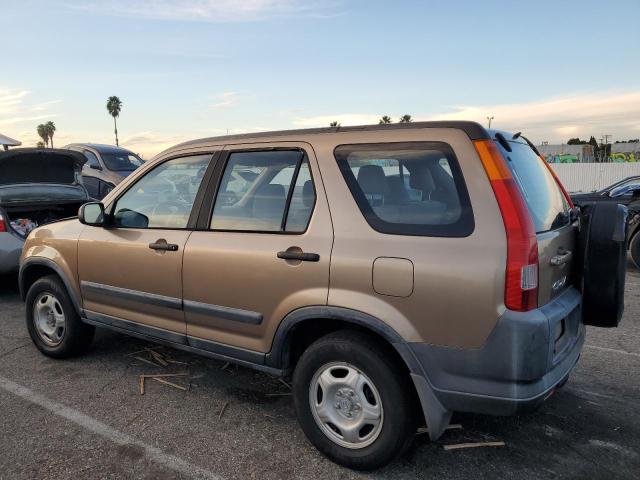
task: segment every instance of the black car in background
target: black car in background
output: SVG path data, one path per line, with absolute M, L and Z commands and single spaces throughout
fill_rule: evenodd
M 613 202 L 627 206 L 629 210 L 629 215 L 628 246 L 631 257 L 635 265 L 640 269 L 640 176 L 632 176 L 615 183 L 601 190 L 595 191 L 588 193 L 578 193 L 570 195 L 574 205 L 581 207 L 589 204 L 605 202 Z

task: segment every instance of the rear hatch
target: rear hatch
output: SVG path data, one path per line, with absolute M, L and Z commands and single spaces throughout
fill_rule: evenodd
M 538 281 L 538 305 L 543 306 L 572 285 L 575 251 L 577 244 L 577 222 L 572 222 L 570 206 L 562 190 L 547 165 L 527 141 L 521 137 L 513 139 L 505 134 L 501 139 L 499 134 L 496 142 L 508 164 L 530 212 L 537 235 L 539 264 Z
M 5 152 L 0 152 L 0 206 L 30 206 L 72 203 L 88 201 L 88 194 L 82 183 L 81 176 L 81 169 L 86 159 L 81 153 L 59 149 L 15 149 Z

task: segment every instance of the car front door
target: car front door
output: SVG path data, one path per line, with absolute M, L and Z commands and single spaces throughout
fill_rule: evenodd
M 78 248 L 78 271 L 83 299 L 83 307 L 87 319 L 161 337 L 185 344 L 185 324 L 182 306 L 182 262 L 185 244 L 192 230 L 191 218 L 201 184 L 212 158 L 212 154 L 199 154 L 170 159 L 158 165 L 144 174 L 107 208 L 107 227 L 86 227 L 80 236 Z
M 280 144 L 235 146 L 226 147 L 217 166 L 209 192 L 210 208 L 199 220 L 198 230 L 191 235 L 186 244 L 183 265 L 183 297 L 189 344 L 196 347 L 234 355 L 241 353 L 253 361 L 270 350 L 273 336 L 280 322 L 289 312 L 306 305 L 326 305 L 328 292 L 330 255 L 333 239 L 333 229 L 317 163 L 311 145 L 287 142 Z

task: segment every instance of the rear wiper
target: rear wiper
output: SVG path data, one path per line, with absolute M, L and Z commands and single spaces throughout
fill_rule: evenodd
M 533 143 L 527 138 L 523 136 L 520 137 L 525 140 L 529 146 L 536 154 L 536 155 L 541 156 L 540 152 L 537 149 Z

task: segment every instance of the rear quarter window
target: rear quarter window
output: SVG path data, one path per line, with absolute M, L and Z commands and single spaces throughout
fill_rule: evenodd
M 451 237 L 462 237 L 470 235 L 474 229 L 474 220 L 468 193 L 458 161 L 449 145 L 439 142 L 410 142 L 343 145 L 336 148 L 334 153 L 342 174 L 361 212 L 371 227 L 377 231 L 390 234 Z

